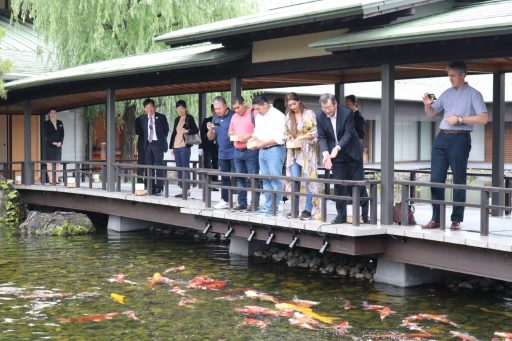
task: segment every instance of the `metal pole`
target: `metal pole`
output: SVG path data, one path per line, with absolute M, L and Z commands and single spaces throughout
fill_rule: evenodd
M 231 77 L 231 98 L 235 97 L 236 96 L 241 96 L 242 90 L 242 82 L 241 78 L 237 77 L 233 77 L 232 79 Z
M 31 160 L 31 131 L 32 133 L 31 124 L 31 103 L 29 99 L 25 99 L 24 104 L 24 152 L 23 175 L 23 183 L 26 185 L 31 185 L 32 183 Z
M 116 136 L 115 117 L 115 90 L 111 88 L 107 89 L 106 111 L 107 143 L 106 169 L 107 175 L 107 191 L 111 192 L 115 192 L 115 171 L 114 167 L 115 159 L 115 140 Z
M 498 72 L 493 74 L 493 100 L 492 123 L 492 187 L 504 187 L 504 158 L 505 114 L 505 73 Z M 492 204 L 494 205 L 503 206 L 504 199 L 502 193 L 494 192 L 496 193 L 492 193 Z M 492 209 L 492 216 L 499 216 L 503 214 L 503 210 L 497 209 Z
M 390 64 L 385 64 L 381 66 L 382 80 L 382 89 L 381 112 L 382 123 L 381 126 L 381 212 L 381 224 L 393 224 L 393 211 L 394 191 L 393 183 L 394 177 L 394 136 L 395 122 L 394 83 L 395 77 L 394 66 Z
M 344 103 L 345 94 L 344 83 L 335 83 L 335 96 L 341 105 L 342 104 Z

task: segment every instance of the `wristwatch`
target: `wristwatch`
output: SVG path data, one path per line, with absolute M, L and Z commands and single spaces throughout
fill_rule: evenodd
M 464 123 L 464 119 L 462 115 L 458 115 L 457 120 L 457 124 L 459 124 L 459 125 Z

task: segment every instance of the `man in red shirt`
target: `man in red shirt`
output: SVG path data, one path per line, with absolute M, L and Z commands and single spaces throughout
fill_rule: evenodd
M 234 159 L 235 169 L 237 173 L 252 174 L 259 174 L 259 163 L 258 159 L 259 153 L 257 149 L 253 150 L 247 148 L 247 142 L 252 136 L 254 130 L 255 124 L 254 114 L 251 108 L 248 108 L 245 104 L 244 98 L 240 96 L 235 96 L 232 100 L 232 108 L 235 113 L 232 117 L 228 132 L 228 134 L 234 142 L 235 151 L 234 152 Z M 240 190 L 238 193 L 238 205 L 232 209 L 235 211 L 242 211 L 246 210 L 248 206 L 247 201 L 247 191 Z M 250 181 L 246 178 L 237 178 L 237 186 L 241 188 L 246 188 L 250 187 Z M 256 193 L 256 205 L 258 208 L 260 194 Z

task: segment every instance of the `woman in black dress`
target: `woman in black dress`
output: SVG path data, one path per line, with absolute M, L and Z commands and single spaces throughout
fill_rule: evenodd
M 50 108 L 48 115 L 48 120 L 44 124 L 45 150 L 46 154 L 45 156 L 45 160 L 50 161 L 61 161 L 62 147 L 64 136 L 64 129 L 62 121 L 57 120 L 57 112 L 55 108 Z M 47 169 L 49 176 L 50 182 L 53 183 L 53 163 L 47 163 Z M 56 175 L 58 180 L 59 175 L 58 171 L 59 171 L 61 167 L 60 163 L 56 163 Z

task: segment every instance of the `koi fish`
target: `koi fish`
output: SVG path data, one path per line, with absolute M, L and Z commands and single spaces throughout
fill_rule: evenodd
M 218 300 L 231 301 L 242 299 L 245 297 L 243 296 L 235 296 L 227 295 L 229 296 L 218 297 L 214 298 L 214 300 Z
M 122 314 L 127 316 L 129 318 L 135 320 L 139 320 L 140 322 L 140 319 L 136 317 L 135 312 L 131 310 L 129 310 L 122 313 Z
M 297 306 L 307 308 L 311 308 L 309 307 L 317 305 L 320 303 L 318 302 L 308 300 L 304 300 L 296 298 L 294 298 L 293 300 L 292 298 L 292 303 Z
M 257 298 L 264 301 L 268 301 L 274 303 L 278 303 L 278 300 L 272 296 L 255 290 L 247 290 L 243 293 L 248 297 L 253 298 Z
M 125 296 L 114 293 L 111 293 L 111 298 L 116 302 L 121 304 L 125 304 L 124 300 L 125 298 Z
M 198 300 L 194 297 L 190 296 L 185 296 L 187 297 L 182 297 L 178 303 L 179 306 L 183 306 L 186 305 L 190 303 L 196 303 L 197 301 Z
M 148 278 L 148 282 L 150 285 L 163 284 L 170 284 L 175 282 L 175 281 L 169 278 L 163 276 L 159 273 L 157 272 L 150 278 Z
M 317 330 L 324 327 L 324 326 L 314 319 L 313 318 L 299 312 L 294 312 L 293 317 L 289 318 L 289 322 L 292 326 L 312 330 Z
M 410 321 L 411 320 L 424 320 L 428 319 L 447 324 L 449 324 L 455 327 L 459 327 L 457 324 L 447 319 L 445 315 L 425 314 L 419 314 L 415 315 L 412 315 L 408 317 L 404 320 Z
M 125 273 L 118 273 L 113 277 L 107 280 L 111 283 L 115 283 L 113 282 L 120 283 L 125 283 L 135 285 L 138 283 L 125 279 L 126 275 Z
M 275 304 L 276 309 L 281 310 L 286 310 L 284 309 L 292 310 L 303 313 L 304 314 L 316 320 L 326 323 L 332 324 L 334 319 L 333 317 L 329 317 L 320 315 L 313 312 L 312 310 L 313 309 L 300 307 L 289 303 L 279 303 Z
M 383 339 L 404 340 L 415 340 L 419 339 L 432 338 L 433 336 L 432 334 L 426 333 L 415 333 L 407 334 L 389 333 L 391 334 L 387 334 L 375 335 L 370 338 L 375 339 Z
M 13 287 L 0 287 L 0 295 L 18 295 L 22 293 L 25 289 L 21 288 Z
M 421 333 L 426 333 L 426 331 L 420 327 L 419 328 L 418 324 L 414 323 L 407 319 L 403 319 L 405 320 L 402 320 L 402 326 L 403 326 L 413 331 L 417 331 Z
M 462 333 L 457 331 L 450 331 L 450 335 L 451 334 L 454 336 L 452 337 L 456 337 L 461 340 L 468 341 L 478 341 L 478 339 L 466 333 Z
M 171 267 L 165 270 L 164 270 L 163 274 L 172 273 L 180 272 L 185 270 L 185 266 L 184 265 L 180 265 L 180 266 Z
M 78 317 L 70 319 L 60 319 L 58 320 L 62 323 L 77 323 L 93 321 L 94 322 L 99 322 L 106 319 L 112 319 L 118 316 L 120 314 L 117 312 L 110 312 L 112 313 L 100 314 L 86 315 L 82 317 Z
M 343 321 L 338 325 L 334 327 L 333 328 L 337 335 L 341 336 L 345 335 L 347 329 L 350 328 L 351 328 L 348 321 Z
M 261 329 L 265 329 L 267 328 L 269 323 L 268 322 L 252 318 L 244 318 L 244 321 L 239 325 L 241 326 L 250 325 L 255 326 Z
M 392 311 L 389 307 L 381 305 L 370 305 L 366 302 L 363 302 L 362 306 L 364 310 L 379 311 L 381 320 L 393 313 L 395 313 L 395 311 Z
M 494 335 L 495 336 L 506 339 L 505 340 L 505 341 L 509 341 L 512 340 L 512 332 L 495 332 Z
M 171 289 L 171 292 L 175 293 L 175 294 L 183 296 L 186 292 L 187 291 L 176 286 Z
M 237 312 L 247 315 L 257 315 L 268 316 L 277 317 L 281 316 L 288 317 L 292 316 L 293 312 L 294 311 L 288 310 L 278 311 L 269 309 L 267 308 L 256 306 L 246 306 L 243 308 L 235 308 L 234 311 Z
M 345 310 L 350 310 L 356 308 L 356 306 L 352 304 L 349 300 L 345 300 L 345 302 L 343 306 Z
M 206 275 L 202 275 L 192 279 L 189 283 L 188 287 L 190 288 L 194 288 L 210 290 L 214 290 L 225 287 L 226 286 L 226 282 L 222 280 L 215 280 L 211 278 L 210 278 Z
M 58 297 L 64 297 L 71 296 L 72 294 L 68 292 L 56 293 L 49 291 L 40 291 L 27 295 L 23 295 L 19 298 L 30 299 L 36 298 L 41 299 L 48 299 Z

